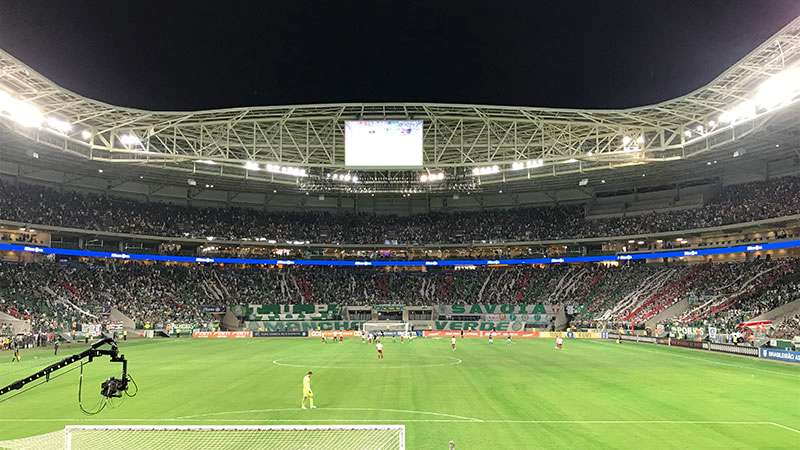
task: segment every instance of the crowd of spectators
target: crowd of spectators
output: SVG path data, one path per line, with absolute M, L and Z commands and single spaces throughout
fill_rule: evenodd
M 773 331 L 771 337 L 779 339 L 793 339 L 798 336 L 800 336 L 800 314 L 796 314 L 787 318 L 778 325 Z
M 297 267 L 279 268 L 192 265 L 94 261 L 45 261 L 34 263 L 0 263 L 0 310 L 18 318 L 30 319 L 34 332 L 79 329 L 81 324 L 107 316 L 114 307 L 140 326 L 145 323 L 195 323 L 208 321 L 211 312 L 238 305 L 261 304 L 335 304 L 352 306 L 397 303 L 408 305 L 541 303 L 557 304 L 575 312 L 575 321 L 642 322 L 682 299 L 688 299 L 693 307 L 707 305 L 693 319 L 717 324 L 722 328 L 733 328 L 737 323 L 800 297 L 799 260 L 785 258 L 774 261 L 660 265 L 628 264 L 617 267 L 597 265 L 564 265 L 541 267 L 478 268 L 469 270 L 385 270 L 374 268 Z
M 583 206 L 562 206 L 446 213 L 441 212 L 404 216 L 339 213 L 293 212 L 268 212 L 238 207 L 196 208 L 154 202 L 146 203 L 107 195 L 61 191 L 37 185 L 0 183 L 0 219 L 35 225 L 52 225 L 110 232 L 238 240 L 263 238 L 280 242 L 291 241 L 334 243 L 377 244 L 393 241 L 404 244 L 433 243 L 466 243 L 478 241 L 518 241 L 627 235 L 708 227 L 790 215 L 800 213 L 800 177 L 784 177 L 775 179 L 724 187 L 718 196 L 698 209 L 599 219 L 587 219 Z

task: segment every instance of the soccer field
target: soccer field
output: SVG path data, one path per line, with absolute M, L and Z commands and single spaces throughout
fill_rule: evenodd
M 507 344 L 502 339 L 490 346 L 485 340 L 459 339 L 457 351 L 451 352 L 448 339 L 421 339 L 405 343 L 385 340 L 386 358 L 378 362 L 373 347 L 353 338 L 341 344 L 323 343 L 316 339 L 262 339 L 236 340 L 187 340 L 122 342 L 120 348 L 130 361 L 130 372 L 141 389 L 136 397 L 93 417 L 81 414 L 77 405 L 78 370 L 0 403 L 0 441 L 61 430 L 67 424 L 405 424 L 407 445 L 410 449 L 446 449 L 451 439 L 458 449 L 524 448 L 707 449 L 797 448 L 800 443 L 800 367 L 734 356 L 644 344 L 569 340 L 563 351 L 555 351 L 551 340 L 527 340 Z M 0 384 L 6 384 L 56 360 L 50 351 L 24 351 L 22 363 L 9 363 L 11 354 L 5 351 L 0 366 Z M 103 357 L 86 367 L 84 394 L 87 405 L 95 406 L 100 381 L 120 371 Z M 318 410 L 300 410 L 302 378 L 306 370 L 314 370 L 313 387 Z M 83 347 L 65 349 L 58 359 Z

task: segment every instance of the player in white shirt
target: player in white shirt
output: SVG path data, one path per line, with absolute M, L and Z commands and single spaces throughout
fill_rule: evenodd
M 560 350 L 563 346 L 563 338 L 560 336 L 559 335 L 556 339 L 555 344 L 556 342 L 556 349 Z
M 375 346 L 377 351 L 378 359 L 380 360 L 384 359 L 383 348 L 383 344 L 379 341 L 378 341 Z
M 490 332 L 489 335 L 488 343 L 491 344 L 493 344 L 494 334 L 494 332 Z
M 456 349 L 456 339 L 454 335 L 452 338 L 451 336 L 451 346 L 453 353 Z

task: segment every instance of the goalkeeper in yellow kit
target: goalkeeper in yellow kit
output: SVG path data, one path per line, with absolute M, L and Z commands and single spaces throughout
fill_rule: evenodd
M 313 392 L 311 388 L 311 383 L 312 371 L 310 371 L 303 377 L 303 398 L 301 402 L 301 409 L 307 409 L 305 405 L 306 400 L 310 401 L 309 402 L 310 409 L 315 409 L 313 396 Z

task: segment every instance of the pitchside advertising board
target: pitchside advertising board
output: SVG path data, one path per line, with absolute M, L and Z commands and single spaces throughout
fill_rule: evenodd
M 508 336 L 515 338 L 555 338 L 560 337 L 568 339 L 598 339 L 602 337 L 600 333 L 594 332 L 550 332 L 528 331 L 500 331 L 496 332 L 488 331 L 463 331 L 449 330 L 430 330 L 422 332 L 425 337 L 452 337 L 479 338 L 484 338 L 492 335 L 499 339 Z
M 794 351 L 781 349 L 765 348 L 761 348 L 759 357 L 770 359 L 788 362 L 800 363 L 800 351 Z
M 253 331 L 270 332 L 291 332 L 333 331 L 359 331 L 365 322 L 363 321 L 245 321 L 245 327 Z

